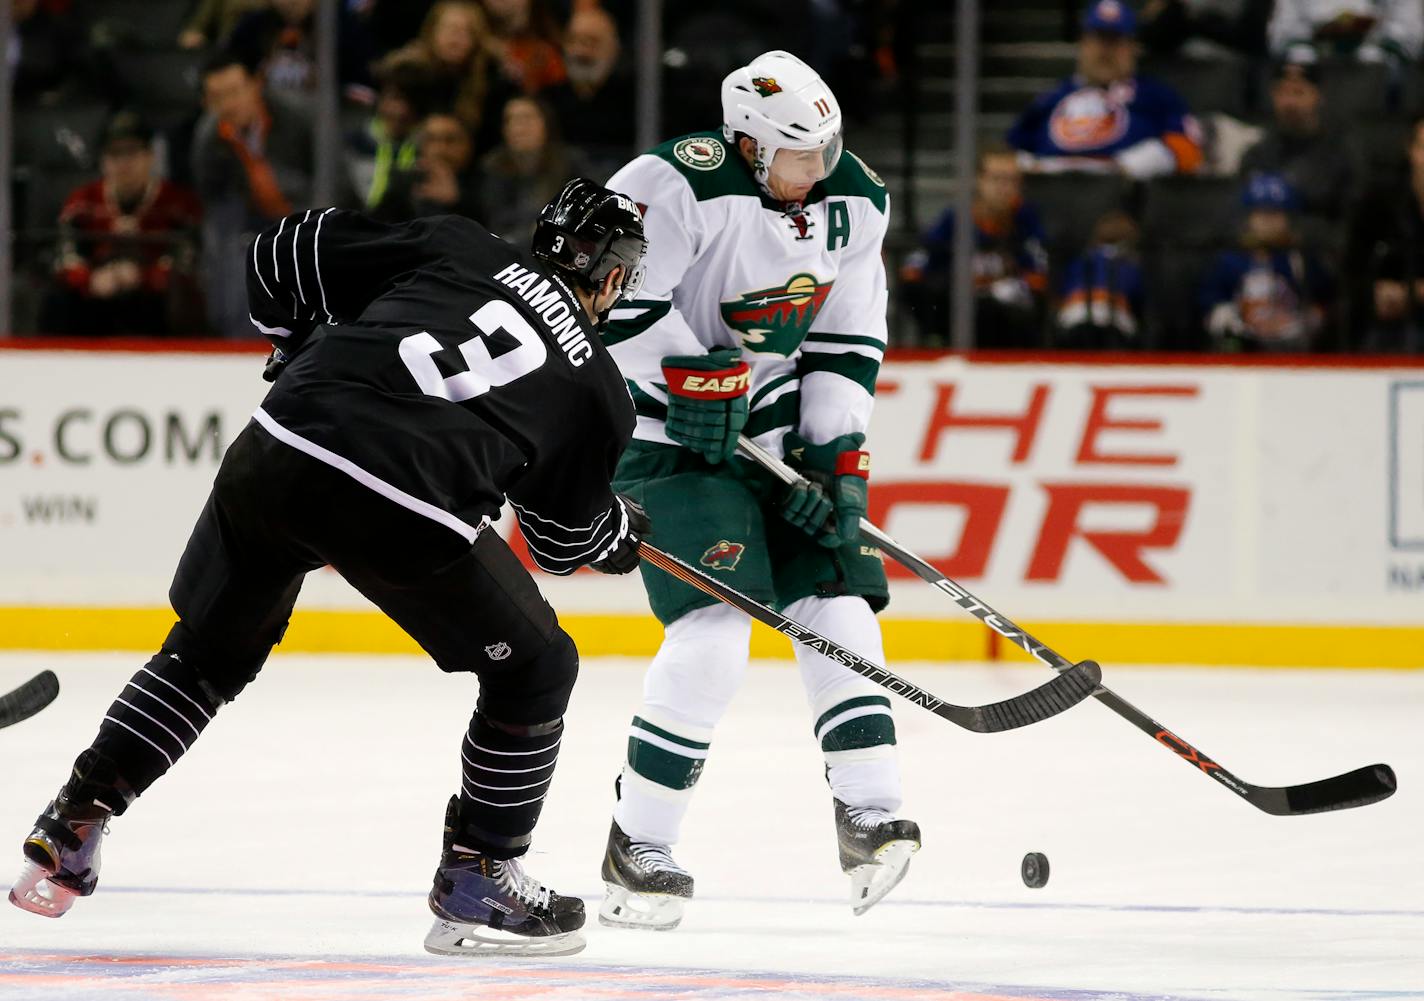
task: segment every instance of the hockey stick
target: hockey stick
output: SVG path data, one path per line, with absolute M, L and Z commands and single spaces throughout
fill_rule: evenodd
M 36 714 L 54 701 L 60 691 L 57 676 L 51 670 L 45 670 L 7 694 L 0 696 L 0 728 L 19 722 Z
M 989 705 L 966 707 L 949 704 L 880 666 L 860 656 L 701 571 L 644 541 L 640 547 L 641 557 L 667 573 L 766 624 L 792 639 L 965 729 L 980 733 L 1002 732 L 1045 720 L 1079 703 L 1093 693 L 1101 677 L 1099 666 L 1090 661 L 1071 666 L 1051 681 L 1017 697 Z
M 1396 792 L 1397 782 L 1393 768 L 1381 762 L 1322 780 L 1285 787 L 1260 786 L 1246 782 L 1201 753 L 1198 749 L 1101 684 L 1093 694 L 1098 700 L 1192 765 L 1264 812 L 1277 816 L 1300 815 L 1365 806 L 1384 800 Z M 1071 671 L 1073 664 L 971 594 L 900 544 L 866 518 L 860 519 L 861 534 L 923 580 L 938 589 L 999 634 L 1058 672 Z M 738 452 L 791 486 L 804 480 L 795 470 L 744 436 L 739 437 Z

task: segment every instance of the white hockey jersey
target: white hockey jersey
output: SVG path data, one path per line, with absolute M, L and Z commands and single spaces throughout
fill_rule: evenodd
M 628 381 L 638 415 L 635 439 L 671 444 L 664 429 L 667 395 L 660 362 L 667 355 L 700 355 L 715 347 L 739 347 L 751 370 L 747 435 L 780 456 L 782 435 L 793 429 L 817 444 L 868 426 L 875 384 L 886 343 L 886 282 L 880 247 L 888 225 L 889 197 L 881 178 L 848 151 L 828 178 L 814 186 L 799 215 L 787 215 L 784 204 L 765 197 L 737 151 L 710 132 L 672 140 L 633 160 L 607 181 L 608 188 L 631 197 L 644 211 L 647 238 L 646 277 L 639 298 L 612 310 L 603 340 Z

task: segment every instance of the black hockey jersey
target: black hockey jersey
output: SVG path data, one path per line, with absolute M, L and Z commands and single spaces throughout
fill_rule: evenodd
M 509 499 L 537 565 L 552 573 L 568 573 L 605 555 L 627 533 L 627 516 L 608 486 L 635 422 L 627 386 L 569 287 L 534 259 L 467 218 L 443 215 L 392 226 L 340 208 L 292 214 L 258 236 L 249 253 L 247 282 L 252 321 L 289 359 L 254 417 L 273 437 L 345 472 L 358 482 L 472 540 Z

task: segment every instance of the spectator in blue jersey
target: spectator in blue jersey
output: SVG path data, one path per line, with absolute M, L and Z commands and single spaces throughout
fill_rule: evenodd
M 1026 347 L 1037 345 L 1047 285 L 1047 258 L 1043 245 L 1043 231 L 1037 210 L 1022 198 L 1022 179 L 1015 153 L 1006 147 L 992 147 L 980 152 L 973 203 L 975 312 L 976 342 L 979 347 Z M 943 340 L 948 334 L 948 302 L 951 280 L 955 219 L 953 209 L 948 209 L 924 235 L 921 248 L 909 256 L 901 269 L 902 286 L 911 313 L 916 317 L 923 342 Z
M 1118 172 L 1136 179 L 1196 171 L 1202 160 L 1200 130 L 1182 98 L 1165 83 L 1137 75 L 1136 17 L 1123 0 L 1096 0 L 1084 14 L 1077 56 L 1077 72 L 1034 101 L 1017 119 L 1008 132 L 1008 144 L 1021 151 L 1032 169 L 1046 172 L 1075 170 Z
M 1131 216 L 1123 210 L 1114 210 L 1101 217 L 1095 226 L 1091 242 L 1081 255 L 1070 262 L 1064 273 L 1053 341 L 1057 347 L 1096 350 L 1105 349 L 1122 350 L 1142 348 L 1141 326 L 1144 314 L 1144 278 L 1137 251 L 1138 228 Z
M 1214 347 L 1226 351 L 1307 351 L 1318 346 L 1335 298 L 1335 281 L 1316 256 L 1300 245 L 1291 218 L 1300 205 L 1297 194 L 1279 174 L 1259 173 L 1251 176 L 1241 196 L 1246 215 L 1239 248 L 1222 252 L 1209 269 L 1201 289 L 1200 303 Z

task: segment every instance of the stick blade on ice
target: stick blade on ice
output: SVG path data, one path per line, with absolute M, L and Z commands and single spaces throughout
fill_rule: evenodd
M 59 684 L 57 676 L 51 670 L 45 670 L 14 690 L 0 697 L 0 727 L 8 726 L 33 716 L 54 701 L 59 692 Z

